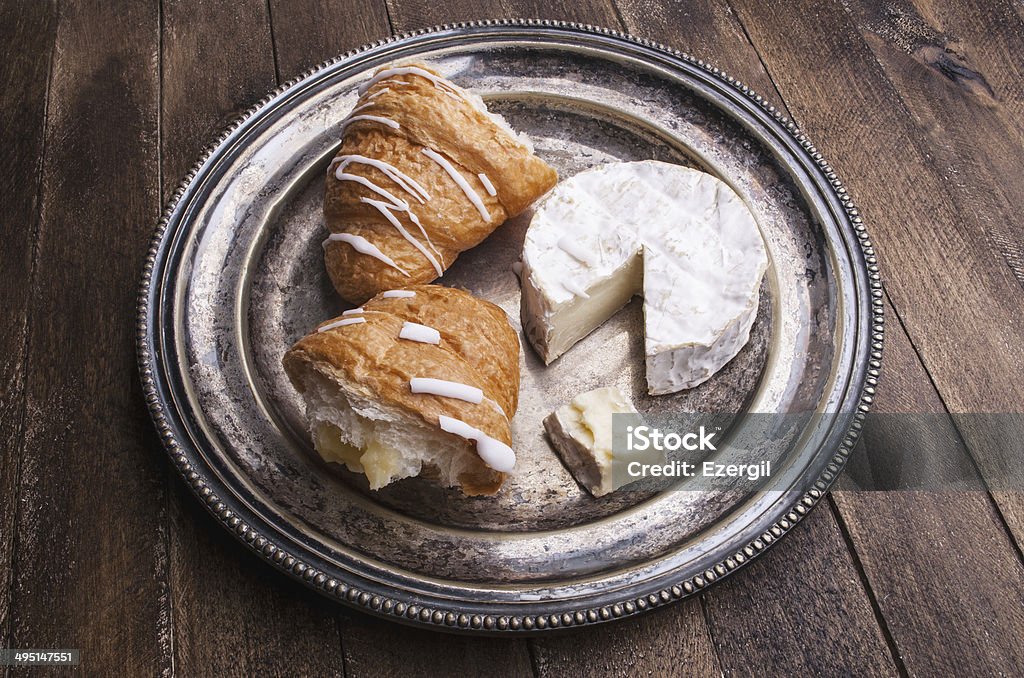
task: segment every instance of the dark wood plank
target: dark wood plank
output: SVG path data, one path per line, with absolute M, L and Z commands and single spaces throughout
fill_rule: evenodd
M 335 608 L 331 602 L 272 569 L 235 540 L 199 504 L 187 489 L 179 483 L 171 503 L 171 561 L 175 670 L 178 675 L 271 676 L 344 676 L 344 669 Z
M 897 669 L 858 576 L 858 572 L 832 513 L 823 505 L 809 514 L 781 543 L 752 564 L 747 570 L 722 582 L 704 595 L 710 628 L 725 675 L 897 675 Z
M 955 413 L 1017 412 L 1024 401 L 1024 383 L 1016 376 L 1024 372 L 1024 326 L 1018 320 L 1024 312 L 1024 301 L 1018 281 L 1002 255 L 990 244 L 985 225 L 1001 214 L 974 212 L 955 186 L 957 179 L 935 160 L 930 141 L 841 5 L 761 3 L 738 0 L 733 4 L 796 120 L 815 138 L 857 197 L 878 249 L 891 300 L 948 408 Z M 1005 466 L 1020 466 L 1010 440 L 997 431 L 970 425 L 977 420 L 963 419 L 969 429 L 961 428 L 971 452 L 987 479 L 1005 478 Z M 1024 534 L 1024 504 L 1018 492 L 994 493 L 1001 511 L 1020 543 Z
M 280 74 L 285 81 L 327 60 L 363 45 L 389 36 L 391 31 L 384 0 L 299 0 L 269 0 L 275 49 Z
M 349 615 L 342 622 L 346 675 L 351 678 L 404 676 L 428 678 L 439 676 L 474 676 L 495 675 L 513 678 L 533 675 L 530 656 L 523 641 L 488 638 L 463 637 L 398 626 L 392 623 Z
M 626 30 L 631 34 L 656 40 L 666 45 L 707 61 L 751 87 L 777 107 L 784 106 L 768 74 L 761 65 L 757 54 L 728 3 L 723 0 L 714 2 L 698 2 L 690 1 L 667 3 L 656 0 L 615 0 L 622 16 Z
M 1024 94 L 1019 85 L 1020 60 L 1017 56 L 1024 48 L 1024 24 L 1008 5 L 992 2 L 984 12 L 964 8 L 963 3 L 894 2 L 885 13 L 864 0 L 847 4 L 850 16 L 921 130 L 928 145 L 932 164 L 942 173 L 943 187 L 955 202 L 958 212 L 976 223 L 990 249 L 1000 255 L 1018 281 L 1024 287 L 1024 233 L 1017 215 L 1018 207 L 1024 199 L 1024 116 Z M 992 430 L 976 417 L 957 417 L 972 450 L 980 453 L 979 460 L 986 476 L 999 478 L 999 449 L 1010 455 L 1004 440 L 995 439 Z M 994 495 L 1015 534 L 1018 545 L 1024 544 L 1024 498 L 1020 493 L 997 491 Z M 971 411 L 972 396 L 959 387 L 954 390 L 942 388 L 954 412 Z M 977 412 L 1020 411 L 1020 400 L 1012 410 L 986 410 L 979 402 Z
M 49 70 L 54 43 L 56 6 L 52 2 L 24 3 L 5 1 L 0 4 L 0 30 L 3 55 L 0 59 L 0 243 L 0 269 L 3 273 L 0 295 L 0 394 L 0 642 L 9 647 L 11 579 L 19 485 L 21 443 L 24 430 L 24 396 L 29 300 L 34 270 L 34 242 L 39 225 L 38 196 L 44 147 L 43 140 Z
M 700 601 L 695 599 L 658 610 L 642 617 L 591 630 L 533 640 L 532 647 L 535 667 L 538 675 L 543 677 L 616 675 L 621 676 L 659 676 L 676 675 L 682 670 L 686 676 L 721 676 L 722 670 L 708 631 Z
M 175 670 L 182 675 L 343 675 L 340 639 L 332 608 L 314 594 L 263 565 L 211 518 L 172 472 L 169 515 L 170 558 Z M 261 98 L 276 82 L 269 18 L 264 0 L 235 3 L 183 0 L 166 0 L 163 6 L 161 159 L 164 195 L 169 195 L 201 153 L 229 121 Z
M 440 3 L 427 0 L 387 0 L 391 21 L 396 32 L 404 32 L 446 23 L 474 20 L 515 17 L 573 21 L 607 26 L 611 28 L 621 28 L 621 23 L 610 0 L 587 0 L 546 2 L 542 0 L 456 0 Z
M 996 112 L 1013 124 L 1020 133 L 1024 133 L 1024 90 L 1020 87 L 1024 74 L 1024 55 L 1020 51 L 1024 41 L 1024 3 L 995 0 L 986 3 L 982 12 L 978 6 L 966 1 L 946 2 L 935 0 L 914 0 L 912 6 L 896 2 L 887 17 L 878 17 L 877 27 L 887 27 L 899 19 L 900 31 L 891 33 L 889 38 L 903 35 L 901 47 L 911 52 L 953 84 L 991 103 Z
M 944 490 L 938 484 L 927 484 L 922 491 L 835 491 L 833 498 L 907 672 L 913 675 L 995 675 L 1024 662 L 1024 566 L 989 494 L 983 490 Z M 886 368 L 874 407 L 876 427 L 868 426 L 857 454 L 883 459 L 886 464 L 972 467 L 960 437 L 905 334 L 892 330 L 887 341 Z M 982 487 L 979 476 L 974 487 Z M 839 488 L 850 483 L 846 477 Z
M 164 195 L 169 195 L 204 150 L 226 126 L 277 85 L 268 12 L 264 0 L 248 0 L 230 5 L 209 0 L 162 0 L 161 85 L 161 163 Z
M 1024 167 L 1021 150 L 1024 139 L 1024 119 L 1019 114 L 1024 102 L 1019 84 L 1021 75 L 1014 58 L 1024 47 L 1024 25 L 1010 7 L 997 2 L 988 4 L 985 12 L 965 11 L 964 2 L 934 3 L 918 0 L 919 9 L 909 0 L 891 1 L 884 11 L 873 2 L 858 0 L 847 5 L 848 11 L 881 67 L 922 129 L 938 166 L 944 168 L 949 190 L 957 194 L 963 209 L 979 214 L 1009 216 L 1024 197 L 1024 185 L 1019 178 Z M 999 252 L 1024 286 L 1024 243 L 1016 219 L 985 219 L 984 226 L 991 247 Z
M 12 647 L 80 647 L 83 663 L 93 675 L 159 675 L 169 673 L 171 664 L 162 501 L 163 470 L 146 415 L 135 366 L 133 316 L 140 268 L 158 212 L 157 83 L 158 7 L 156 2 L 123 3 L 61 2 L 49 96 L 37 242 L 38 274 L 31 290 L 24 441 L 12 595 Z

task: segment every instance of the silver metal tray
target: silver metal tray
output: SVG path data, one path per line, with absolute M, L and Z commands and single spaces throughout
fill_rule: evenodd
M 163 442 L 188 485 L 228 529 L 270 563 L 330 597 L 392 620 L 460 631 L 519 633 L 590 624 L 633 615 L 692 594 L 744 565 L 788 531 L 821 497 L 846 462 L 872 394 L 881 360 L 882 302 L 875 257 L 860 218 L 828 164 L 796 128 L 751 91 L 711 66 L 665 48 L 602 29 L 550 22 L 514 21 L 452 25 L 376 43 L 327 63 L 269 95 L 213 144 L 170 201 L 147 259 L 139 307 L 139 361 L 146 397 Z M 762 229 L 771 261 L 751 342 L 722 372 L 696 390 L 652 398 L 645 394 L 639 302 L 635 301 L 547 369 L 528 347 L 523 351 L 521 404 L 513 428 L 519 469 L 495 498 L 468 498 L 412 478 L 372 493 L 362 477 L 318 461 L 304 430 L 299 402 L 280 366 L 281 355 L 297 338 L 342 309 L 323 271 L 320 248 L 323 177 L 361 80 L 382 63 L 423 59 L 463 86 L 479 93 L 516 128 L 531 134 L 541 155 L 564 177 L 603 161 L 654 158 L 697 166 L 726 180 L 750 203 Z M 576 484 L 544 440 L 541 418 L 580 391 L 613 383 L 633 395 L 641 412 L 801 413 L 800 425 L 771 431 L 757 458 L 771 458 L 777 471 L 754 491 L 736 486 L 624 492 L 595 500 Z M 462 256 L 440 282 L 463 287 L 502 306 L 517 320 L 520 290 L 510 265 L 518 258 L 528 213 L 504 225 L 484 244 Z M 742 436 L 744 423 L 737 418 L 729 435 Z

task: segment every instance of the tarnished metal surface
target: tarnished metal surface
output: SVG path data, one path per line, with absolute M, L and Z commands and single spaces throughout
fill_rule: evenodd
M 458 629 L 521 630 L 591 622 L 631 613 L 684 595 L 748 560 L 743 551 L 783 519 L 782 533 L 814 503 L 836 472 L 829 469 L 851 421 L 859 402 L 868 367 L 873 306 L 860 245 L 866 237 L 814 148 L 737 85 L 683 57 L 610 35 L 556 26 L 500 25 L 465 26 L 410 36 L 351 54 L 274 93 L 212 149 L 171 206 L 151 258 L 144 289 L 139 360 L 158 426 L 184 476 L 228 526 L 272 561 L 328 593 L 385 615 Z M 669 396 L 645 395 L 640 300 L 636 300 L 547 369 L 523 340 L 521 401 L 513 431 L 519 467 L 496 497 L 471 499 L 413 478 L 372 493 L 362 477 L 318 460 L 305 433 L 300 402 L 280 367 L 281 355 L 295 340 L 342 309 L 322 267 L 322 202 L 323 176 L 338 141 L 339 124 L 355 103 L 357 85 L 379 64 L 410 58 L 424 59 L 458 83 L 483 95 L 489 106 L 533 138 L 539 153 L 565 177 L 602 162 L 652 158 L 698 166 L 726 180 L 747 200 L 759 220 L 772 263 L 762 287 L 762 302 L 749 345 L 713 379 L 694 390 Z M 541 420 L 580 391 L 615 384 L 631 395 L 641 412 L 795 412 L 824 414 L 799 427 L 779 428 L 752 455 L 772 458 L 781 472 L 756 494 L 727 488 L 714 491 L 621 492 L 596 500 L 577 485 L 544 439 Z M 465 288 L 502 306 L 519 326 L 519 287 L 513 269 L 529 219 L 529 213 L 505 224 L 480 246 L 462 255 L 440 282 Z M 744 436 L 741 422 L 728 435 Z

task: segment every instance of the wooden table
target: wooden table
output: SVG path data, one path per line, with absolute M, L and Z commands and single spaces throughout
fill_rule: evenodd
M 137 377 L 134 353 L 135 294 L 143 258 L 163 204 L 214 133 L 272 88 L 333 55 L 394 33 L 473 18 L 533 16 L 598 24 L 659 41 L 705 58 L 751 86 L 797 121 L 833 163 L 861 208 L 881 258 L 887 308 L 886 366 L 874 407 L 882 412 L 1019 412 L 1024 401 L 1024 226 L 1024 4 L 954 0 L 835 1 L 653 0 L 166 0 L 1 1 L 0 10 L 0 385 L 0 647 L 80 647 L 86 675 L 537 675 L 898 674 L 1012 674 L 1024 671 L 1024 492 L 834 492 L 779 545 L 750 567 L 700 596 L 628 622 L 563 636 L 505 640 L 452 637 L 390 625 L 338 608 L 274 572 L 225 535 L 175 477 L 148 420 Z M 926 443 L 953 454 L 969 454 L 983 477 L 995 472 L 988 431 L 946 419 L 926 441 L 867 436 L 869 453 L 894 455 Z

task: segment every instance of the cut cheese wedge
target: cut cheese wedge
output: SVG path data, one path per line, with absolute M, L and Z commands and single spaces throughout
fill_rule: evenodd
M 524 239 L 521 316 L 529 341 L 548 365 L 605 321 L 636 294 L 643 294 L 647 383 L 650 394 L 666 394 L 700 385 L 728 363 L 746 344 L 757 311 L 760 285 L 769 260 L 755 218 L 740 197 L 726 184 L 703 171 L 656 161 L 603 164 L 560 183 L 538 206 Z
M 583 393 L 548 416 L 543 422 L 552 444 L 578 482 L 594 495 L 600 497 L 613 491 L 626 482 L 616 484 L 616 475 L 622 481 L 625 475 L 612 473 L 616 460 L 613 451 L 613 429 L 614 415 L 618 414 L 627 417 L 620 422 L 623 430 L 629 425 L 638 425 L 641 421 L 639 415 L 628 398 L 618 388 L 606 387 Z

